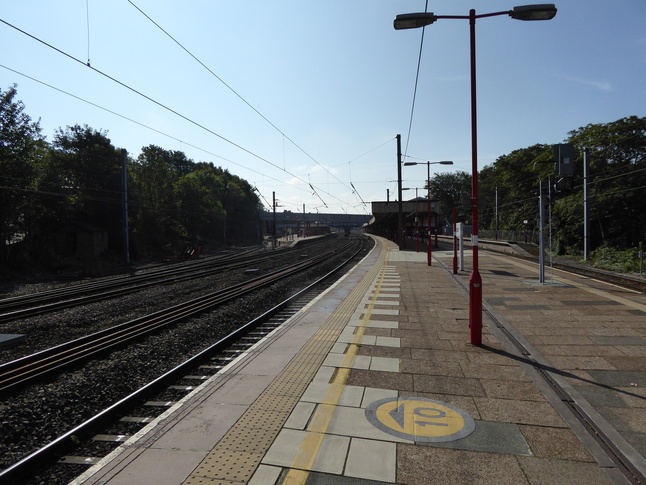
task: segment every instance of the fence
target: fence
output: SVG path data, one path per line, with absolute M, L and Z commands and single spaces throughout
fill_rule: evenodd
M 499 230 L 497 235 L 495 230 L 479 230 L 479 239 L 483 239 L 516 242 L 535 244 L 539 244 L 538 231 L 534 229 L 532 230 L 523 231 L 505 230 Z M 452 226 L 443 226 L 441 233 L 442 235 L 451 236 L 453 235 L 453 230 Z M 464 237 L 471 237 L 471 225 L 463 225 L 463 231 Z

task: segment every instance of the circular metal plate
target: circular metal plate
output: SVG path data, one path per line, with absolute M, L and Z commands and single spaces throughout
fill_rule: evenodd
M 458 440 L 471 434 L 475 429 L 475 422 L 468 413 L 449 404 L 420 397 L 400 397 L 382 399 L 372 403 L 365 409 L 365 416 L 372 425 L 391 435 L 417 442 L 444 442 Z

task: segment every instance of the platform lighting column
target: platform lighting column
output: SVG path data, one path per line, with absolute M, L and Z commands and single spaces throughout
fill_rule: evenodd
M 427 194 L 428 202 L 427 200 L 428 223 L 427 246 L 427 265 L 430 266 L 432 265 L 432 253 L 431 226 L 431 205 L 430 182 L 430 165 L 436 164 L 447 165 L 453 165 L 453 161 L 444 161 L 432 162 L 428 161 L 426 162 L 407 162 L 403 165 L 405 166 L 422 165 L 427 164 Z
M 431 229 L 431 203 L 430 180 L 430 167 L 431 163 L 430 160 L 427 164 L 427 265 L 430 266 L 432 265 L 432 252 Z
M 458 274 L 458 267 L 457 260 L 458 262 L 457 253 L 458 240 L 457 237 L 457 208 L 453 207 L 453 247 L 454 251 L 453 258 L 453 274 Z
M 469 305 L 470 343 L 478 346 L 482 344 L 482 280 L 479 272 L 478 251 L 478 188 L 477 147 L 476 84 L 476 50 L 475 33 L 476 13 L 472 8 L 469 15 L 470 33 L 470 60 L 471 82 L 471 122 L 472 144 L 472 247 L 472 271 L 469 281 L 469 290 L 470 300 Z
M 396 30 L 424 27 L 433 23 L 439 19 L 468 19 L 470 27 L 471 112 L 472 150 L 472 248 L 473 267 L 469 282 L 469 293 L 470 307 L 469 311 L 470 333 L 470 344 L 480 346 L 482 343 L 482 280 L 479 272 L 478 255 L 478 196 L 477 173 L 477 127 L 476 104 L 476 54 L 475 29 L 476 19 L 480 18 L 507 15 L 514 19 L 527 21 L 542 20 L 551 20 L 556 14 L 557 10 L 554 4 L 541 4 L 515 7 L 511 10 L 477 15 L 475 10 L 471 9 L 468 16 L 437 16 L 430 12 L 405 14 L 397 15 L 393 25 Z
M 418 189 L 416 186 L 416 203 L 415 207 L 416 209 L 415 213 L 416 231 L 416 252 L 419 252 L 419 225 L 418 221 L 419 221 L 418 209 L 419 205 L 418 196 Z

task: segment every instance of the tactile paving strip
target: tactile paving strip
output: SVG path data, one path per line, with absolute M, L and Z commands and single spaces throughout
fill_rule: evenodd
M 268 449 L 316 373 L 341 332 L 367 292 L 383 264 L 386 251 L 382 251 L 378 259 L 358 284 L 319 330 L 304 346 L 286 367 L 251 406 L 185 481 L 183 485 L 219 484 L 224 485 L 239 484 L 248 482 Z

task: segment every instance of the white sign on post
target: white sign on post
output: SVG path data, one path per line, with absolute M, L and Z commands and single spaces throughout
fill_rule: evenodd
M 456 231 L 458 240 L 459 256 L 459 268 L 462 272 L 464 269 L 464 242 L 463 238 L 464 232 L 463 223 L 456 223 Z

